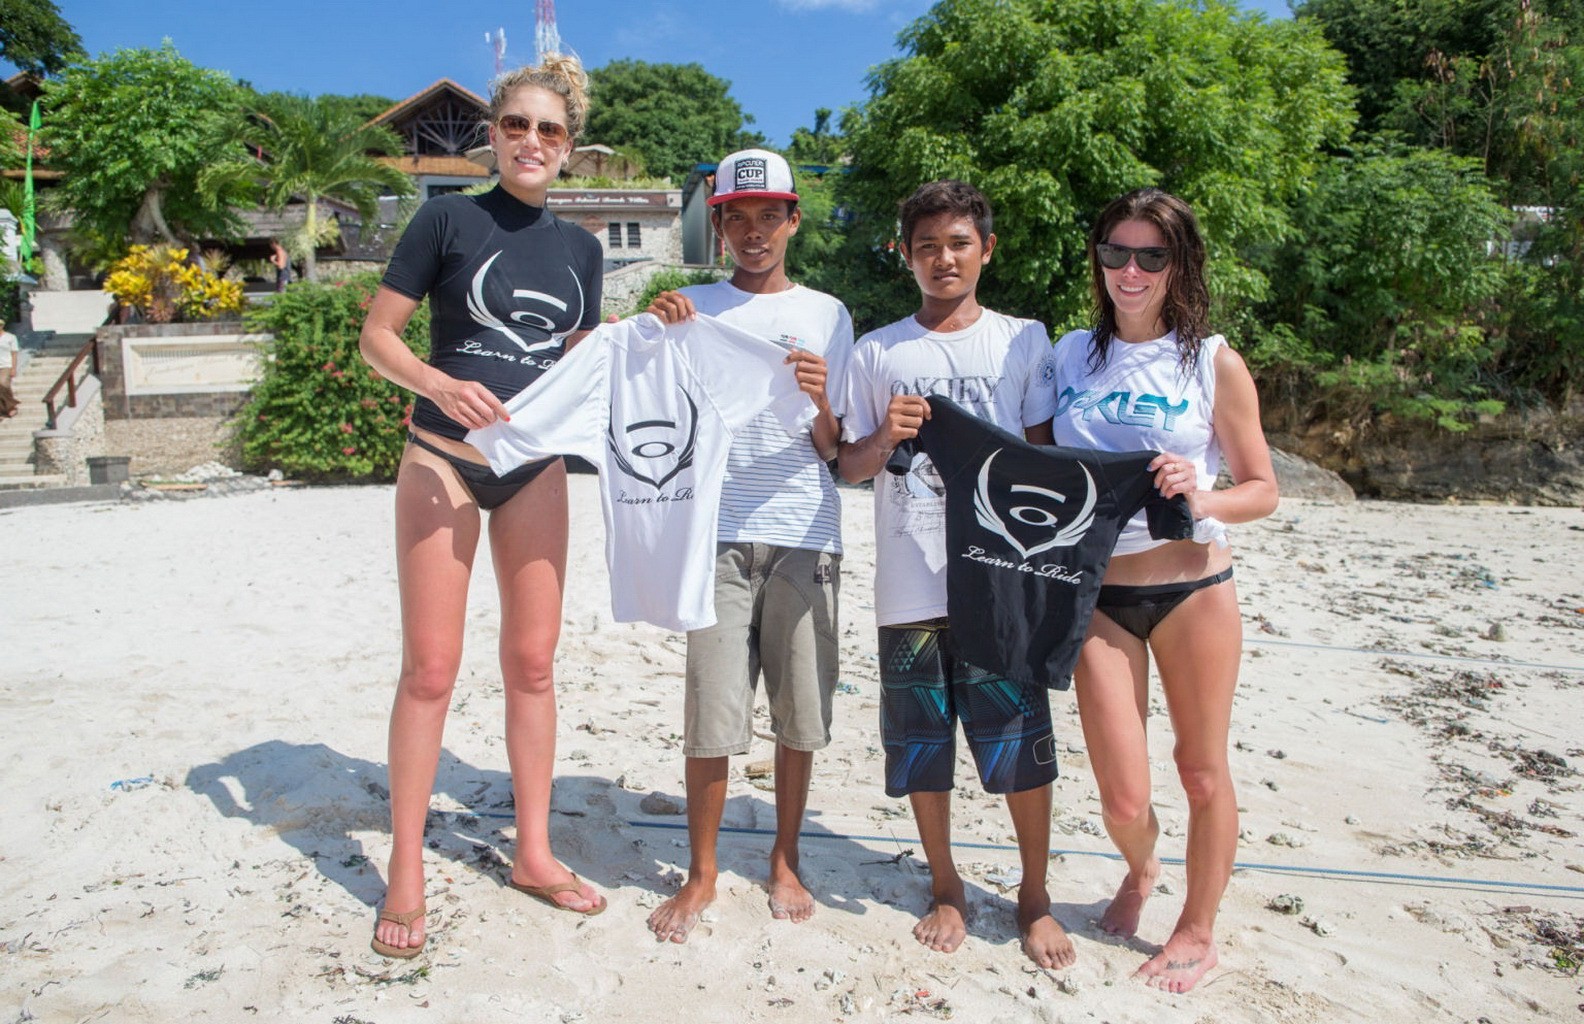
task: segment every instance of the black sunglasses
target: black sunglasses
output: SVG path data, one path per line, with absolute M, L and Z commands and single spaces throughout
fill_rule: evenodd
M 525 116 L 514 114 L 507 114 L 499 118 L 497 125 L 501 133 L 508 141 L 519 142 L 526 138 L 530 131 L 536 132 L 541 142 L 547 145 L 558 145 L 568 138 L 569 132 L 566 126 L 551 120 L 533 120 Z
M 1108 243 L 1101 243 L 1096 246 L 1097 256 L 1103 267 L 1115 270 L 1124 268 L 1131 257 L 1135 259 L 1140 270 L 1150 273 L 1156 273 L 1165 269 L 1170 262 L 1170 250 L 1164 247 L 1131 247 Z

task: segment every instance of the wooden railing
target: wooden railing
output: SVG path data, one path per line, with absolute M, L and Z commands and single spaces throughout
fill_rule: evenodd
M 100 362 L 96 338 L 91 337 L 84 345 L 44 397 L 43 401 L 47 409 L 46 429 L 53 430 L 57 428 L 57 412 L 56 399 L 64 386 L 67 393 L 67 400 L 64 408 L 71 408 L 77 405 L 78 370 L 86 360 L 91 360 L 91 372 L 95 375 L 100 374 Z

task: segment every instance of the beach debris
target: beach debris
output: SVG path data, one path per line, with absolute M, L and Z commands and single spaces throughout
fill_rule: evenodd
M 855 685 L 845 681 L 838 681 L 835 688 L 837 692 L 845 694 L 858 694 L 859 688 Z
M 1356 825 L 1360 824 L 1360 819 L 1355 815 L 1349 814 L 1344 818 L 1344 822 L 1349 825 Z
M 153 784 L 155 780 L 153 775 L 115 780 L 109 786 L 110 790 L 125 792 L 143 788 Z
M 204 984 L 218 980 L 224 974 L 224 965 L 199 971 L 188 978 L 184 984 L 184 989 L 192 989 Z
M 841 984 L 845 979 L 845 975 L 842 971 L 834 969 L 826 969 L 814 983 L 814 988 L 818 991 L 825 991 L 836 985 Z
M 1584 917 L 1565 913 L 1546 911 L 1526 906 L 1515 906 L 1497 912 L 1508 926 L 1508 934 L 1523 942 L 1524 946 L 1516 952 L 1519 962 L 1575 978 L 1584 970 Z
M 1302 913 L 1305 905 L 1302 897 L 1290 894 L 1280 894 L 1267 902 L 1266 908 L 1285 915 L 1296 915 Z
M 983 875 L 984 880 L 997 886 L 1004 892 L 1019 886 L 1022 881 L 1022 870 L 1015 868 L 990 872 Z
M 772 777 L 774 772 L 774 760 L 763 760 L 747 764 L 743 770 L 749 780 Z
M 1484 639 L 1495 642 L 1505 642 L 1508 638 L 1507 632 L 1503 623 L 1494 621 L 1483 635 Z
M 1282 750 L 1278 748 L 1267 749 L 1266 755 L 1278 760 L 1286 759 L 1288 755 Z
M 1300 919 L 1300 924 L 1308 928 L 1320 937 L 1328 937 L 1335 933 L 1334 927 L 1324 920 L 1310 916 L 1306 916 Z
M 640 802 L 640 810 L 647 814 L 656 815 L 680 815 L 684 813 L 685 806 L 672 797 L 656 792 L 650 792 Z
M 1300 836 L 1295 836 L 1286 832 L 1279 831 L 1266 836 L 1266 842 L 1272 845 L 1294 848 L 1301 848 L 1307 845 L 1307 840 Z

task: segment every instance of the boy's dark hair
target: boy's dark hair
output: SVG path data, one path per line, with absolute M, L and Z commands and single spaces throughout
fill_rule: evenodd
M 975 186 L 956 180 L 938 180 L 922 185 L 898 206 L 902 239 L 904 247 L 911 249 L 913 232 L 919 220 L 943 213 L 969 217 L 973 222 L 982 242 L 987 242 L 992 231 L 992 211 L 988 199 Z

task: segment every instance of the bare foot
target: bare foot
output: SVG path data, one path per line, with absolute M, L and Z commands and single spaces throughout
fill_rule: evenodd
M 814 914 L 815 902 L 812 895 L 802 883 L 795 870 L 785 865 L 778 866 L 773 861 L 767 886 L 769 897 L 768 901 L 773 918 L 798 923 L 805 921 Z
M 1126 938 L 1136 935 L 1144 904 L 1151 894 L 1160 874 L 1161 866 L 1157 859 L 1152 859 L 1137 877 L 1131 870 L 1124 879 L 1112 901 L 1108 906 L 1099 923 L 1100 929 L 1106 933 Z
M 561 865 L 556 865 L 558 871 L 545 878 L 528 878 L 524 867 L 519 864 L 512 867 L 511 880 L 515 884 L 535 888 L 572 883 L 576 883 L 576 888 L 554 892 L 541 897 L 567 909 L 581 913 L 589 913 L 601 904 L 603 898 L 589 884 Z
M 1043 891 L 1025 894 L 1020 892 L 1017 916 L 1023 951 L 1034 963 L 1043 968 L 1062 969 L 1076 963 L 1076 951 L 1070 938 L 1061 926 L 1050 914 L 1050 901 Z
M 677 894 L 663 903 L 650 914 L 647 923 L 658 941 L 668 941 L 679 944 L 686 942 L 690 933 L 699 920 L 701 913 L 716 899 L 715 879 L 697 879 L 690 877 Z
M 1211 969 L 1218 964 L 1218 956 L 1213 940 L 1192 937 L 1182 932 L 1173 934 L 1160 953 L 1139 968 L 1134 975 L 1155 989 L 1174 993 L 1187 993 Z
M 934 950 L 947 953 L 954 952 L 966 937 L 967 906 L 962 887 L 959 882 L 952 890 L 935 893 L 930 909 L 914 928 L 913 934 L 920 943 Z

